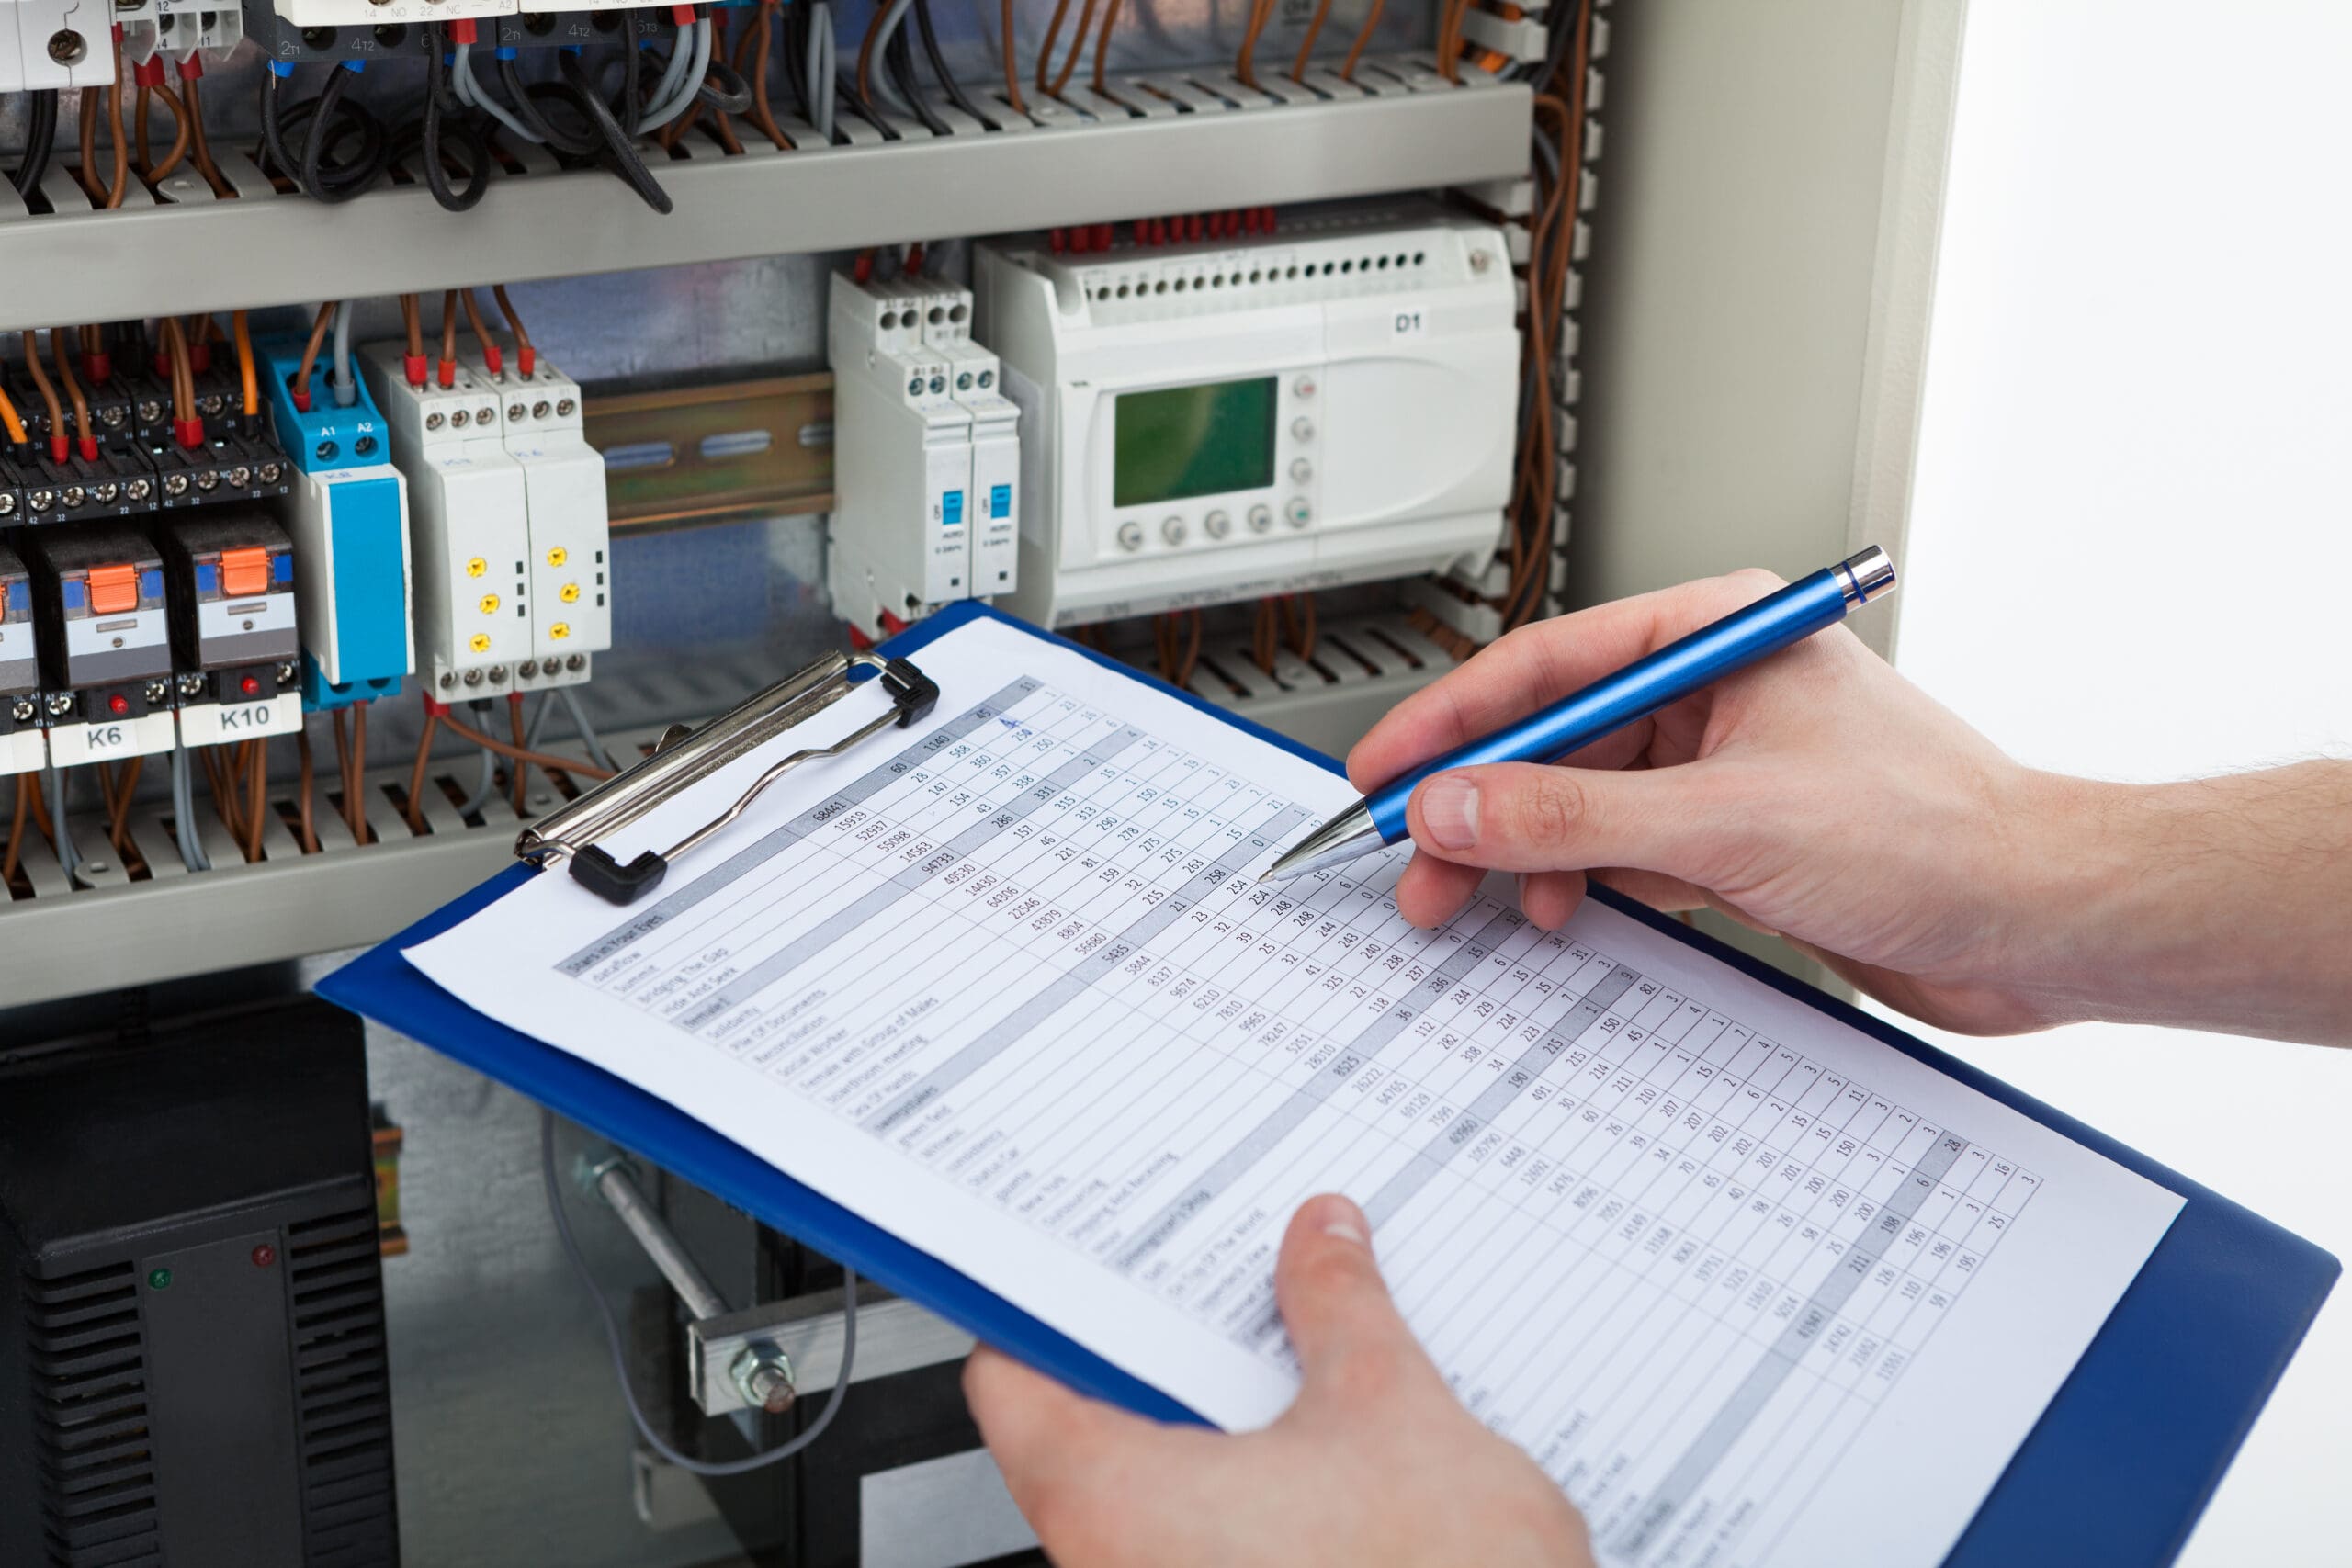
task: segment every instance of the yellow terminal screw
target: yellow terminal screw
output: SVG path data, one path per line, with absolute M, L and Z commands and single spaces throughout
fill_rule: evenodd
M 484 575 L 487 570 L 486 558 L 476 557 L 468 561 L 465 570 L 469 577 L 479 578 Z
M 559 596 L 561 601 L 568 604 L 577 602 L 580 597 L 580 589 L 576 583 L 566 583 L 559 590 Z
M 486 653 L 492 646 L 492 638 L 486 634 L 477 633 L 469 639 L 469 649 L 476 653 Z
M 569 637 L 571 628 L 567 622 L 556 622 L 548 627 L 548 635 L 553 639 L 560 640 Z
M 559 546 L 550 548 L 547 553 L 546 560 L 549 566 L 560 568 L 568 562 L 568 551 L 565 547 Z
M 485 615 L 496 614 L 500 607 L 500 598 L 495 592 L 482 595 L 479 603 L 480 612 Z

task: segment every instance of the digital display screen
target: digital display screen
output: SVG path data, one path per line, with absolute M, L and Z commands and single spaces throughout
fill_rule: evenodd
M 1274 479 L 1277 377 L 1119 394 L 1114 410 L 1113 502 L 1121 508 L 1266 487 Z

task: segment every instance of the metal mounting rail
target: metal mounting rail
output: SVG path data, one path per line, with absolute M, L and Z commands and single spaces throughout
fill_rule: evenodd
M 128 299 L 150 315 L 214 311 L 310 300 L 325 289 L 352 297 L 627 270 L 1437 187 L 1523 175 L 1532 102 L 1527 87 L 1480 76 L 1453 86 L 1411 60 L 1367 61 L 1354 85 L 1312 72 L 1306 87 L 1280 79 L 1280 97 L 1202 71 L 1114 81 L 1109 98 L 1080 92 L 1036 105 L 1016 130 L 988 130 L 958 115 L 963 132 L 936 138 L 908 123 L 895 142 L 860 122 L 852 145 L 825 145 L 807 128 L 786 122 L 795 151 L 746 142 L 740 156 L 702 142 L 656 170 L 675 208 L 659 216 L 603 171 L 563 171 L 532 149 L 524 173 L 500 174 L 477 209 L 447 213 L 420 185 L 388 185 L 333 208 L 277 193 L 242 155 L 220 160 L 240 197 L 219 200 L 195 177 L 167 181 L 160 201 L 141 186 L 122 209 L 89 211 L 69 175 L 43 186 L 56 210 L 32 213 L 0 184 L 0 331 L 119 317 Z M 191 254 L 234 258 L 234 265 L 187 265 Z

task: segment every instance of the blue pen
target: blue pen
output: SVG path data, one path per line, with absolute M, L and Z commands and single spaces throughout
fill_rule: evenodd
M 1408 839 L 1407 808 L 1413 789 L 1433 774 L 1466 766 L 1513 761 L 1549 763 L 1842 620 L 1849 611 L 1892 591 L 1896 577 L 1892 562 L 1882 549 L 1872 547 L 1724 617 L 1536 712 L 1495 735 L 1464 745 L 1397 777 L 1330 820 L 1278 859 L 1259 880 L 1275 881 L 1332 867 Z

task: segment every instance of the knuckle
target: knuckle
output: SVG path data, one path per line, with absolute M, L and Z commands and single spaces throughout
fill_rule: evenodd
M 1566 770 L 1548 769 L 1519 795 L 1515 825 L 1523 841 L 1535 846 L 1555 847 L 1567 844 L 1590 819 L 1590 805 L 1588 792 Z

